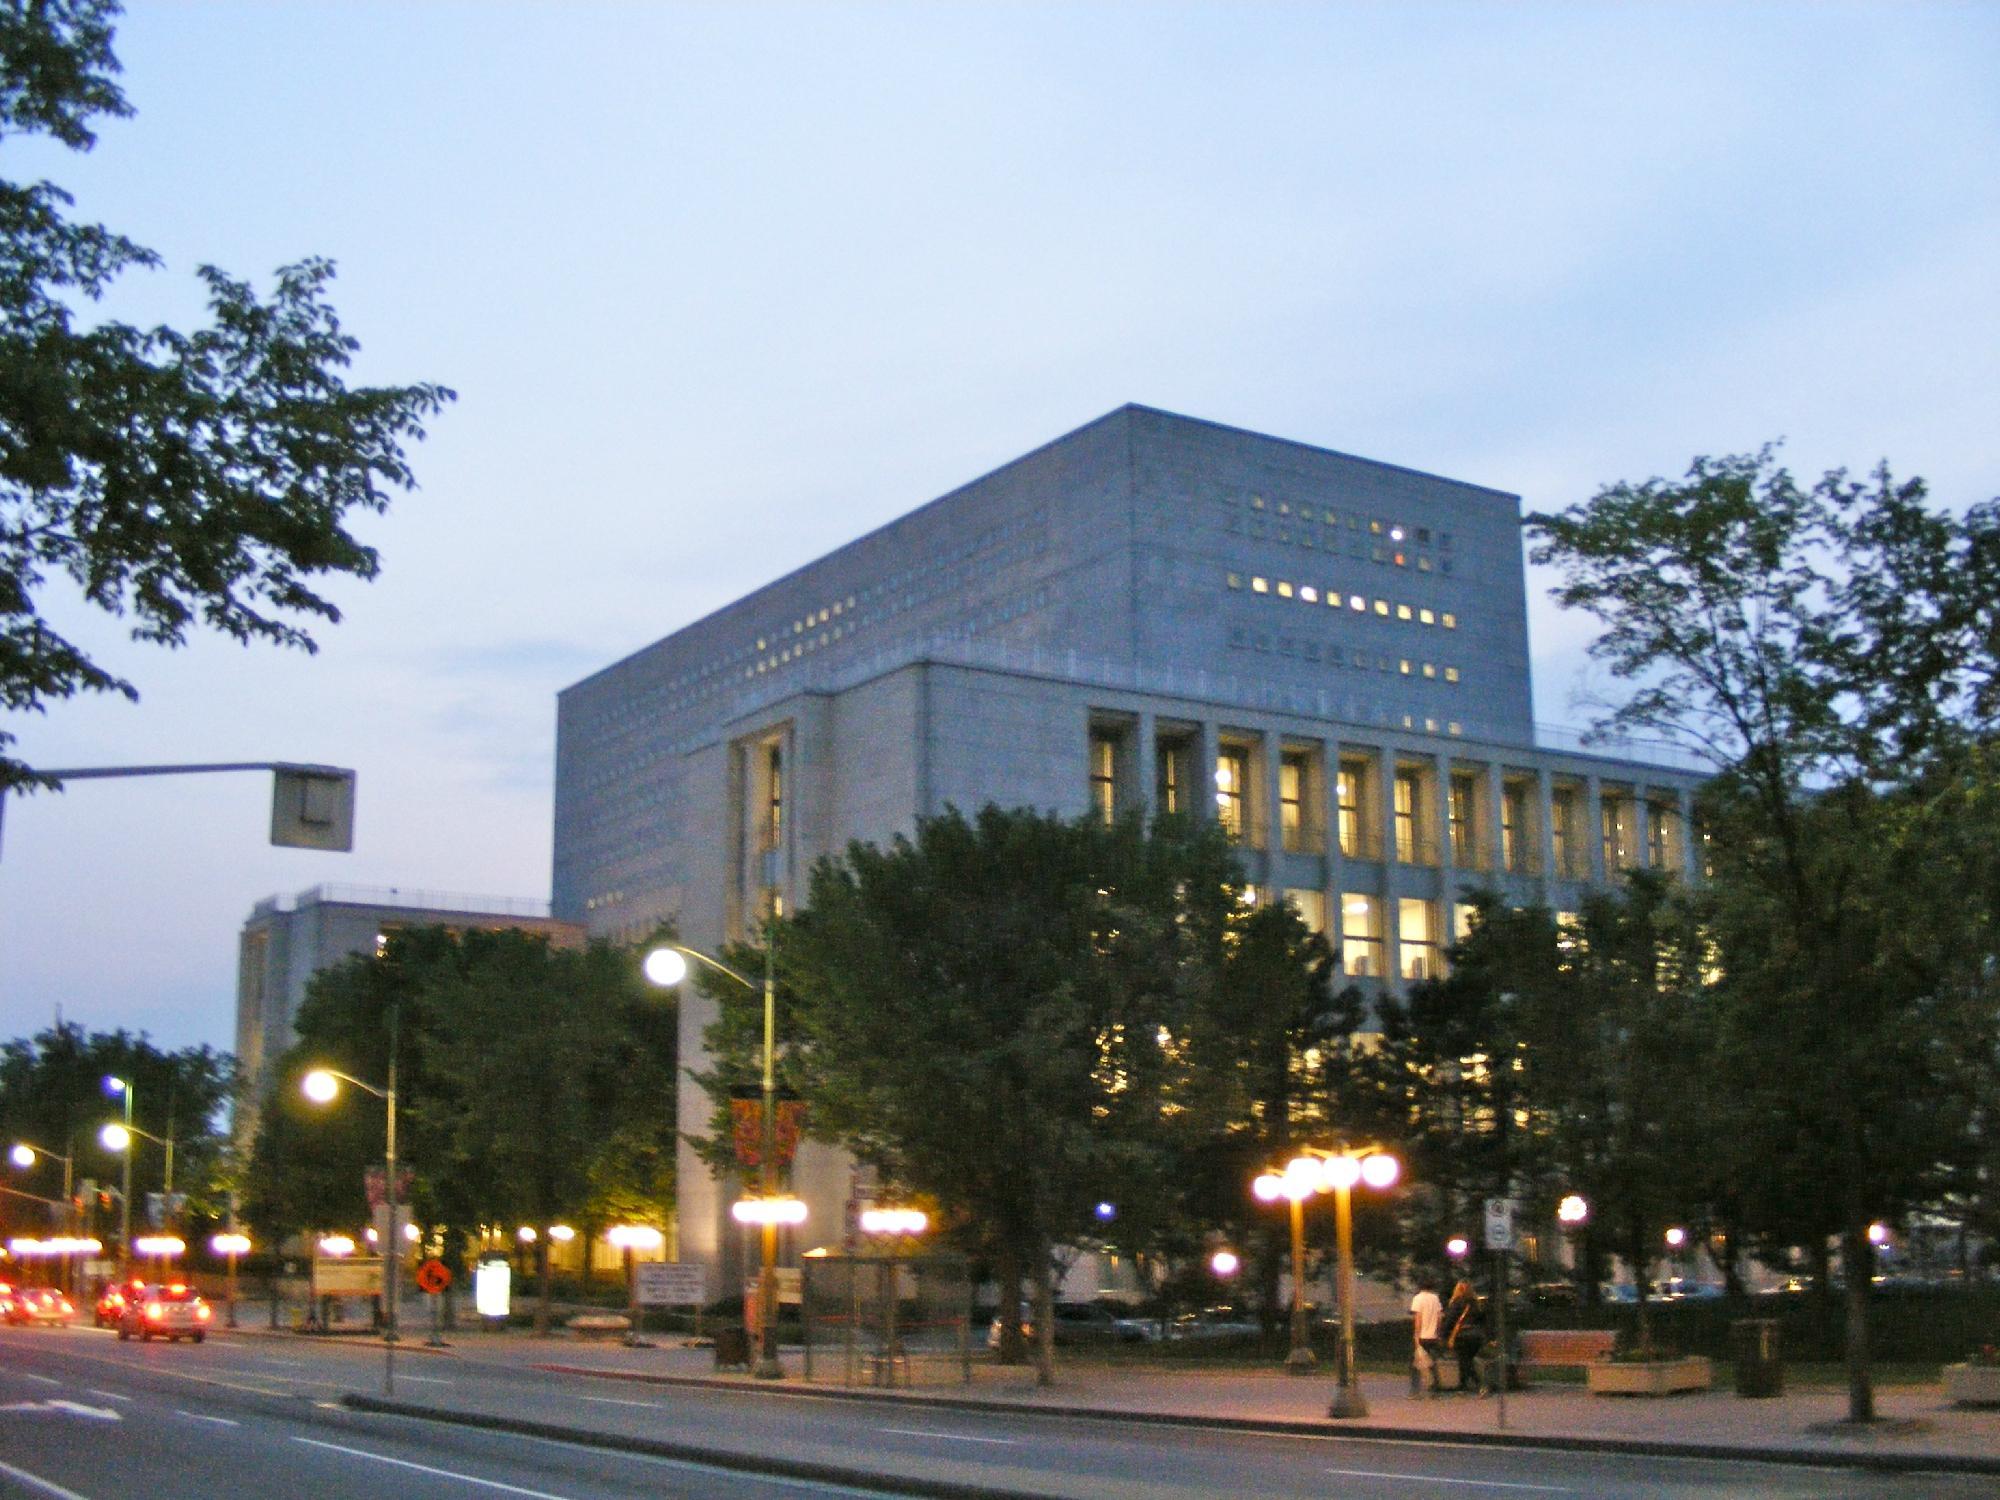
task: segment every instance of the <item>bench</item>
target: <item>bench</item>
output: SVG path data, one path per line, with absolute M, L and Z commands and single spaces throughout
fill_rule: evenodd
M 1517 1334 L 1519 1365 L 1525 1369 L 1540 1367 L 1580 1367 L 1609 1358 L 1618 1336 L 1611 1330 L 1585 1329 L 1530 1329 Z
M 567 1319 L 566 1326 L 574 1335 L 584 1338 L 607 1337 L 622 1337 L 629 1333 L 632 1324 L 627 1316 L 612 1314 L 580 1314 Z

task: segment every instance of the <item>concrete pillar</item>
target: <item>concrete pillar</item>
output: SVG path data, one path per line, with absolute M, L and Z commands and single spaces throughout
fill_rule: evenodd
M 1703 877 L 1703 863 L 1693 820 L 1693 797 L 1690 791 L 1684 788 L 1676 793 L 1681 826 L 1683 873 L 1689 885 L 1699 884 Z
M 1554 821 L 1555 812 L 1553 778 L 1547 769 L 1541 768 L 1536 771 L 1537 795 L 1537 826 L 1533 833 L 1539 843 L 1539 866 L 1544 898 L 1553 904 L 1553 883 L 1557 877 L 1555 864 Z
M 1488 853 L 1488 868 L 1496 882 L 1508 873 L 1502 828 L 1504 816 L 1505 790 L 1503 766 L 1497 762 L 1489 762 L 1484 771 L 1486 824 L 1482 841 Z M 1517 840 L 1525 839 L 1528 830 L 1516 829 Z
M 1193 739 L 1191 757 L 1194 762 L 1189 780 L 1190 817 L 1203 822 L 1215 822 L 1217 812 L 1215 780 L 1219 742 L 1218 726 L 1212 721 L 1204 720 L 1198 723 Z
M 1635 784 L 1633 794 L 1633 832 L 1635 852 L 1635 864 L 1641 868 L 1652 868 L 1650 832 L 1651 811 L 1647 801 L 1648 787 L 1641 781 Z
M 1455 899 L 1456 877 L 1455 873 L 1456 859 L 1451 832 L 1451 800 L 1452 764 L 1449 755 L 1433 755 L 1431 759 L 1435 789 L 1433 803 L 1437 811 L 1439 890 L 1441 900 L 1448 904 Z
M 1259 734 L 1259 757 L 1263 763 L 1261 773 L 1263 840 L 1267 855 L 1266 868 L 1267 882 L 1275 891 L 1282 881 L 1284 847 L 1281 791 L 1282 743 L 1280 735 L 1271 729 Z M 1248 811 L 1254 816 L 1260 809 L 1253 798 Z
M 1601 888 L 1608 885 L 1603 833 L 1603 799 L 1601 779 L 1594 773 L 1586 777 L 1586 807 L 1585 812 L 1588 864 L 1592 885 Z
M 1381 873 L 1377 894 L 1378 916 L 1382 958 L 1382 979 L 1386 986 L 1399 987 L 1400 964 L 1398 911 L 1396 905 L 1397 867 L 1396 780 L 1397 752 L 1394 742 L 1383 742 L 1377 746 L 1380 771 L 1379 806 L 1381 810 L 1383 843 Z
M 1337 740 L 1321 739 L 1320 754 L 1323 771 L 1319 801 L 1323 804 L 1326 856 L 1326 881 L 1329 886 L 1330 939 L 1337 942 L 1339 927 L 1338 898 L 1343 887 L 1344 859 L 1338 838 L 1338 805 L 1336 781 L 1339 771 L 1339 745 Z
M 1151 711 L 1143 710 L 1139 713 L 1135 731 L 1136 739 L 1132 761 L 1137 784 L 1133 805 L 1141 810 L 1144 820 L 1149 828 L 1159 811 L 1156 803 L 1157 769 L 1157 718 Z

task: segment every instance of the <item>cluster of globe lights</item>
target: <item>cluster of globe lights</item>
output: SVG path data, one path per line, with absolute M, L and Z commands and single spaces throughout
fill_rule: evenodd
M 8 1240 L 8 1250 L 17 1257 L 26 1258 L 80 1254 L 99 1254 L 102 1249 L 101 1242 L 94 1238 L 59 1237 L 40 1239 L 29 1237 L 19 1237 Z
M 1379 1151 L 1362 1155 L 1340 1154 L 1321 1157 L 1301 1155 L 1288 1162 L 1281 1173 L 1262 1173 L 1252 1184 L 1253 1193 L 1260 1201 L 1303 1200 L 1319 1192 L 1350 1189 L 1358 1182 L 1379 1190 L 1393 1185 L 1400 1177 L 1400 1163 L 1395 1156 Z
M 862 1232 L 870 1235 L 921 1234 L 928 1228 L 928 1217 L 923 1211 L 909 1208 L 873 1208 L 862 1211 L 859 1217 L 859 1226 Z
M 770 1198 L 752 1197 L 739 1200 L 732 1205 L 732 1217 L 739 1223 L 749 1225 L 799 1225 L 808 1217 L 807 1205 L 797 1197 L 779 1196 Z

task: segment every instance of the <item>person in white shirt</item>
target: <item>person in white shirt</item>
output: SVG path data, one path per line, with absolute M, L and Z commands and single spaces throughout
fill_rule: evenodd
M 1420 1278 L 1419 1288 L 1410 1305 L 1413 1322 L 1413 1356 L 1411 1380 L 1413 1395 L 1425 1390 L 1425 1377 L 1428 1376 L 1428 1391 L 1435 1394 L 1441 1391 L 1437 1362 L 1443 1348 L 1441 1334 L 1443 1307 L 1431 1277 Z

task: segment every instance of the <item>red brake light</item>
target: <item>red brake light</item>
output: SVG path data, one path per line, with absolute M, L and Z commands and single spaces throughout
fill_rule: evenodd
M 198 1321 L 206 1321 L 210 1319 L 211 1315 L 211 1309 L 204 1303 L 196 1306 L 195 1315 Z
M 155 1302 L 148 1304 L 145 1310 L 148 1317 L 156 1319 L 162 1316 L 163 1310 L 161 1304 Z
M 179 1297 L 187 1291 L 185 1284 L 176 1283 L 169 1286 L 169 1293 L 175 1297 Z

